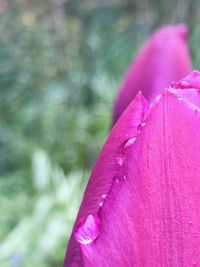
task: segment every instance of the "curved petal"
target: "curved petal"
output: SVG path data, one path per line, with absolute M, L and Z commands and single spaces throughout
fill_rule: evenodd
M 199 139 L 200 133 L 200 104 L 199 81 L 200 73 L 196 72 L 185 78 L 190 85 L 186 90 L 178 89 L 178 84 L 166 90 L 160 98 L 156 99 L 150 109 L 146 112 L 147 108 L 146 103 L 140 93 L 124 113 L 112 131 L 103 149 L 90 178 L 68 248 L 67 256 L 65 260 L 64 267 L 122 267 L 143 266 L 147 267 L 174 266 L 200 266 L 200 181 L 199 177 L 200 169 L 200 143 Z M 191 80 L 193 75 L 196 80 Z M 78 236 L 75 241 L 74 236 Z
M 92 231 L 90 228 L 91 224 L 84 225 L 85 222 L 88 222 L 87 216 L 91 214 L 97 214 L 102 207 L 104 201 L 112 186 L 114 177 L 118 174 L 124 159 L 124 146 L 128 148 L 134 141 L 138 133 L 138 127 L 141 123 L 148 108 L 148 104 L 140 92 L 124 113 L 112 130 L 104 146 L 97 162 L 93 170 L 85 192 L 83 200 L 77 218 L 76 223 L 81 218 L 83 218 L 79 224 L 79 229 L 74 228 L 70 241 L 69 241 L 67 253 L 64 266 L 67 267 L 75 267 L 82 266 L 82 258 L 80 250 L 80 246 L 74 238 L 74 233 L 77 229 L 77 235 L 79 239 L 85 238 L 86 243 L 90 242 L 88 236 L 91 232 L 93 238 L 96 234 L 94 233 L 98 231 L 98 227 L 95 227 L 95 218 L 89 217 L 90 221 L 96 230 Z
M 191 61 L 188 49 L 187 39 L 188 31 L 186 25 L 180 25 L 176 26 L 165 26 L 158 31 L 147 41 L 130 67 L 122 82 L 118 96 L 114 105 L 113 118 L 113 125 L 118 119 L 139 90 L 141 90 L 145 98 L 150 101 L 154 100 L 157 94 L 161 93 L 164 88 L 170 85 L 172 81 L 176 81 L 182 78 L 191 71 Z
M 119 183 L 114 182 L 99 215 L 101 222 L 101 232 L 97 240 L 90 245 L 81 247 L 84 262 L 83 266 L 92 267 L 133 267 L 188 266 L 200 266 L 200 181 L 199 177 L 200 167 L 200 97 L 198 89 L 189 89 L 183 90 L 171 88 L 163 94 L 158 103 L 152 107 L 146 119 L 146 125 L 142 129 L 134 145 L 130 146 L 125 159 L 119 171 Z

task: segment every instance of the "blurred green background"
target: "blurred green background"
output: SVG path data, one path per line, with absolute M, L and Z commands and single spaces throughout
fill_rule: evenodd
M 179 1 L 139 0 L 54 0 L 0 0 L 0 267 L 55 267 L 62 266 L 67 242 L 87 179 L 110 127 L 112 105 L 121 78 L 143 41 L 159 26 L 168 23 L 186 22 L 190 28 L 190 47 L 194 67 L 198 69 L 200 65 L 200 51 L 199 47 L 200 37 L 200 1 L 184 0 Z

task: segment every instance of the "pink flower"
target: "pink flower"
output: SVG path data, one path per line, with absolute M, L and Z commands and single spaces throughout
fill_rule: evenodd
M 165 90 L 149 107 L 141 92 L 137 95 L 113 128 L 104 146 L 90 178 L 82 202 L 68 247 L 64 267 L 125 267 L 196 266 L 200 266 L 200 153 L 200 72 L 194 71 L 184 79 Z
M 152 101 L 165 87 L 170 85 L 172 81 L 176 81 L 182 78 L 191 71 L 191 61 L 188 49 L 187 38 L 188 40 L 188 31 L 186 25 L 180 25 L 176 26 L 166 26 L 157 31 L 153 35 L 144 45 L 128 70 L 127 74 L 122 82 L 121 87 L 114 106 L 113 117 L 113 124 L 116 122 L 128 105 L 139 91 L 141 91 L 148 101 Z

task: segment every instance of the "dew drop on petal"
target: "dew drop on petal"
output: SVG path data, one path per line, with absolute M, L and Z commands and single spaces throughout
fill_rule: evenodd
M 188 82 L 183 80 L 183 81 L 180 82 L 180 86 L 183 88 L 186 88 L 191 87 L 190 83 L 188 83 Z
M 117 157 L 117 161 L 120 167 L 121 166 L 122 166 L 125 159 L 125 155 L 120 155 Z
M 151 110 L 155 109 L 156 107 L 159 103 L 162 97 L 162 96 L 160 93 L 151 104 L 150 104 L 148 112 L 147 111 L 145 118 L 144 116 L 144 121 L 148 118 L 151 112 Z
M 107 194 L 103 194 L 102 197 L 102 199 L 105 199 L 107 196 Z
M 160 103 L 162 96 L 163 95 L 158 95 L 155 100 L 154 103 L 154 108 Z
M 115 176 L 113 179 L 116 184 L 119 184 L 120 180 L 119 176 Z
M 125 143 L 124 147 L 125 149 L 130 146 L 134 144 L 136 140 L 136 137 L 131 137 L 133 138 L 128 139 Z
M 100 234 L 100 228 L 101 222 L 97 215 L 88 215 L 88 216 L 81 218 L 75 227 L 74 236 L 77 242 L 84 245 L 87 245 L 93 242 L 97 239 Z
M 128 177 L 126 173 L 121 175 L 119 176 L 120 175 L 116 175 L 113 179 L 114 183 L 118 184 L 122 182 L 125 182 L 126 181 Z
M 183 99 L 180 95 L 178 98 L 179 101 L 182 101 Z
M 157 101 L 160 101 L 162 96 L 160 93 L 156 98 Z
M 100 207 L 102 207 L 107 196 L 107 194 L 102 194 L 99 204 Z
M 127 174 L 123 175 L 123 179 L 124 181 L 127 180 L 127 175 L 125 175 Z
M 142 123 L 138 125 L 137 129 L 140 131 L 145 125 L 146 127 L 146 122 L 143 121 Z
M 117 161 L 120 167 L 121 166 L 122 166 L 126 157 L 127 153 L 126 154 L 126 149 L 132 145 L 133 145 L 136 140 L 137 136 L 133 136 L 135 137 L 131 137 L 127 139 L 119 146 L 117 154 Z
M 101 208 L 103 206 L 104 202 L 103 200 L 100 200 L 99 205 Z

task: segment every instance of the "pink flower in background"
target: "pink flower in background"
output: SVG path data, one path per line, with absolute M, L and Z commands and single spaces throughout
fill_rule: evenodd
M 150 106 L 139 92 L 113 128 L 106 142 L 90 177 L 69 243 L 64 265 L 66 267 L 133 267 L 188 266 L 200 266 L 200 159 L 200 72 L 195 71 L 179 82 L 175 83 L 156 98 Z
M 188 37 L 188 31 L 186 25 L 180 25 L 176 26 L 165 26 L 153 34 L 153 35 L 144 45 L 130 67 L 122 82 L 121 87 L 114 106 L 113 115 L 113 124 L 115 123 L 132 100 L 134 98 L 138 91 L 142 91 L 143 95 L 148 101 L 152 101 L 165 87 L 170 85 L 172 81 L 176 81 L 182 78 L 191 71 L 191 61 L 188 49 L 188 45 L 187 41 Z

